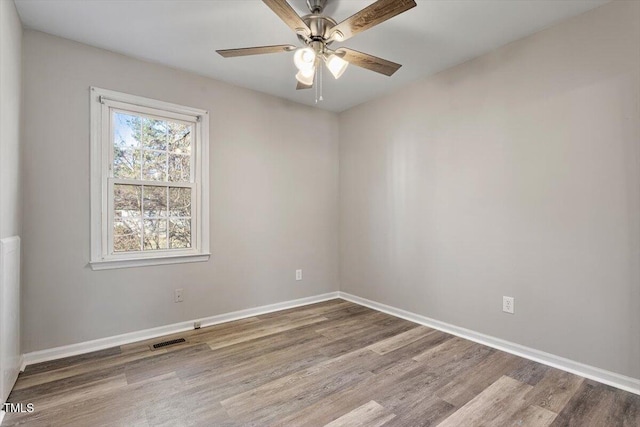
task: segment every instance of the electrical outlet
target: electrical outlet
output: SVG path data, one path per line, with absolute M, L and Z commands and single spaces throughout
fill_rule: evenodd
M 175 289 L 174 292 L 174 302 L 176 303 L 183 302 L 183 289 Z
M 302 269 L 298 269 L 297 271 L 296 269 L 296 281 L 301 281 L 303 276 L 302 275 Z
M 514 314 L 514 299 L 513 297 L 503 296 L 503 312 Z
M 201 322 L 199 321 L 195 321 L 194 324 L 194 329 L 200 329 L 201 327 Z

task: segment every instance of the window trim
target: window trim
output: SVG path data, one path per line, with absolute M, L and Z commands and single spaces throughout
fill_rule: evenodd
M 91 234 L 90 268 L 97 270 L 207 261 L 210 257 L 209 246 L 209 156 L 208 152 L 209 132 L 209 116 L 208 111 L 95 87 L 90 87 L 90 114 L 91 124 L 90 149 Z M 111 187 L 117 179 L 109 177 L 109 170 L 112 160 L 110 112 L 112 108 L 158 116 L 158 110 L 162 111 L 162 117 L 184 121 L 195 122 L 194 149 L 192 155 L 192 163 L 194 174 L 193 182 L 188 185 L 176 182 L 177 186 L 191 187 L 195 207 L 191 215 L 193 248 L 187 249 L 173 249 L 112 254 L 109 253 L 109 242 L 112 237 L 110 231 L 109 207 L 113 204 L 109 196 Z M 144 181 L 144 185 L 153 186 L 153 182 Z

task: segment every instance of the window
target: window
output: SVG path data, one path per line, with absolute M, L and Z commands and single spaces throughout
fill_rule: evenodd
M 91 219 L 92 225 L 91 266 L 94 270 L 101 269 L 200 261 L 209 259 L 208 221 L 208 113 L 205 111 L 98 88 L 91 88 Z

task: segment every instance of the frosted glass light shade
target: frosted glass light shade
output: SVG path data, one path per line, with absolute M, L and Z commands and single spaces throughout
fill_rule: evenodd
M 308 86 L 312 86 L 314 81 L 315 72 L 315 68 L 310 68 L 312 69 L 305 70 L 301 70 L 296 74 L 296 78 L 300 83 L 305 85 Z
M 316 53 L 310 47 L 306 47 L 297 50 L 294 55 L 294 64 L 300 71 L 313 69 L 315 65 Z
M 327 67 L 334 77 L 337 80 L 346 70 L 349 63 L 338 56 L 334 54 L 332 54 L 326 59 L 326 63 Z

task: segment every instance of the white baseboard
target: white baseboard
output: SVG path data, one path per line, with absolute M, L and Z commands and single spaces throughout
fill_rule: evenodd
M 194 329 L 192 324 L 197 320 L 204 327 L 268 313 L 339 298 L 423 325 L 528 359 L 590 379 L 636 394 L 640 395 L 640 380 L 588 365 L 538 350 L 443 322 L 404 310 L 390 306 L 343 292 L 333 292 L 325 294 L 278 303 L 228 313 L 120 335 L 49 349 L 28 353 L 23 356 L 22 371 L 28 365 L 86 353 Z M 0 412 L 0 422 L 4 414 Z
M 134 332 L 54 348 L 31 352 L 24 355 L 21 370 L 22 371 L 29 365 L 101 350 L 108 348 L 181 332 L 192 330 L 195 321 L 200 321 L 202 327 L 210 326 L 259 315 L 338 298 L 338 291 L 324 294 L 293 300 L 212 316 Z
M 339 297 L 348 301 L 361 305 L 435 329 L 472 341 L 515 355 L 584 377 L 636 394 L 640 394 L 640 380 L 588 365 L 538 350 L 487 335 L 443 322 L 410 312 L 343 292 L 339 292 Z

